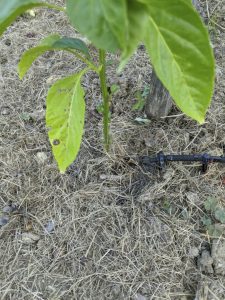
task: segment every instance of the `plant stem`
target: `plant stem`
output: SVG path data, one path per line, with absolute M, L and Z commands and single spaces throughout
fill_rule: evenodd
M 66 8 L 61 6 L 59 6 L 52 4 L 51 4 L 46 5 L 50 8 L 54 9 L 59 11 L 66 12 Z
M 81 55 L 75 51 L 70 49 L 67 49 L 67 51 L 73 54 L 79 59 L 89 66 L 92 70 L 99 74 L 99 68 L 95 65 L 89 60 Z
M 103 126 L 104 144 L 105 150 L 108 151 L 109 149 L 110 144 L 109 129 L 109 123 L 110 121 L 109 114 L 110 96 L 107 89 L 106 78 L 106 54 L 104 50 L 100 49 L 99 52 L 99 60 L 101 67 L 99 74 L 100 77 L 101 91 L 103 99 Z

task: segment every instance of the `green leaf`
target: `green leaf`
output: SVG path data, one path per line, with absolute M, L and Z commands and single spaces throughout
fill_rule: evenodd
M 115 84 L 112 84 L 111 88 L 110 86 L 110 93 L 112 94 L 116 94 L 120 89 L 119 85 Z
M 225 210 L 219 207 L 217 207 L 217 209 L 215 211 L 215 218 L 219 221 L 224 224 L 225 222 Z
M 99 114 L 103 114 L 104 112 L 104 105 L 102 101 L 101 103 L 99 103 L 96 107 L 96 109 Z
M 56 9 L 62 9 L 63 11 L 63 8 L 57 7 L 57 6 L 42 2 L 43 1 L 33 0 L 0 0 L 0 35 L 3 35 L 2 34 L 5 30 L 16 18 L 27 10 L 35 7 L 39 7 L 43 6 Z
M 91 58 L 90 57 L 89 51 L 85 43 L 81 40 L 77 38 L 61 37 L 60 39 L 53 44 L 54 49 L 58 49 L 60 50 L 65 49 L 65 50 L 69 49 L 73 49 L 82 52 L 87 58 Z
M 87 37 L 97 48 L 113 51 L 121 47 L 121 43 L 124 44 L 125 42 L 124 29 L 126 26 L 126 0 L 116 0 L 112 1 L 98 0 L 67 0 L 66 5 L 67 13 L 70 19 L 73 26 L 81 33 L 87 36 Z
M 210 197 L 208 198 L 207 199 L 204 204 L 204 206 L 207 211 L 211 211 L 214 212 L 216 210 L 218 202 L 218 200 L 214 198 Z
M 200 17 L 190 3 L 184 0 L 150 0 L 139 0 L 140 2 L 145 3 L 149 16 L 148 30 L 145 39 L 145 44 L 150 56 L 153 65 L 159 78 L 168 90 L 179 108 L 186 114 L 196 120 L 200 123 L 204 123 L 205 114 L 210 102 L 212 96 L 214 84 L 214 59 L 207 31 L 202 22 Z
M 137 91 L 135 95 L 135 96 L 137 100 L 137 102 L 132 106 L 132 110 L 142 111 L 145 105 L 145 99 L 142 95 L 140 91 Z
M 118 70 L 120 72 L 133 54 L 137 47 L 140 42 L 142 42 L 145 36 L 148 27 L 149 17 L 146 8 L 146 6 L 142 4 L 135 0 L 127 0 L 127 4 L 126 23 L 127 26 L 125 34 L 125 47 L 121 48 L 122 52 L 121 61 Z
M 143 92 L 142 93 L 142 97 L 146 99 L 150 92 L 150 86 L 149 85 L 145 85 L 144 88 Z
M 97 48 L 112 52 L 118 49 L 120 49 L 122 53 L 122 60 L 119 69 L 123 67 L 135 50 L 139 42 L 144 38 L 148 22 L 148 16 L 145 5 L 142 4 L 135 0 L 116 0 L 112 1 L 100 0 L 66 0 L 67 12 L 73 26 L 80 32 L 88 37 L 88 38 Z
M 23 121 L 28 121 L 32 119 L 30 115 L 27 113 L 25 112 L 20 115 L 20 116 Z
M 127 35 L 127 40 L 126 44 L 127 46 L 122 52 L 121 63 L 120 61 L 119 72 L 123 68 L 129 59 L 136 49 L 138 45 L 138 44 L 142 42 L 145 36 L 147 30 L 148 24 L 148 16 L 147 11 L 145 5 L 143 5 L 135 0 L 136 1 L 130 1 L 127 4 L 128 11 L 127 12 L 128 27 L 126 37 Z
M 65 50 L 69 51 L 72 50 L 76 50 L 82 52 L 86 57 L 90 57 L 89 56 L 88 48 L 82 40 L 75 38 L 61 37 L 58 35 L 50 35 L 42 40 L 39 45 L 26 51 L 22 56 L 20 61 L 18 65 L 18 70 L 20 79 L 22 79 L 28 70 L 31 66 L 34 60 L 47 51 L 54 50 Z
M 203 216 L 201 219 L 201 220 L 204 226 L 205 225 L 207 227 L 211 225 L 212 225 L 212 220 L 210 218 Z
M 80 82 L 81 78 L 87 70 L 87 68 L 79 73 L 57 81 L 50 89 L 47 98 L 46 127 L 50 129 L 48 133 L 54 156 L 58 164 L 60 170 L 63 174 L 69 165 L 75 160 L 79 150 L 82 138 L 84 124 L 85 110 L 84 91 Z
M 216 237 L 218 238 L 223 234 L 224 228 L 222 228 L 220 224 L 213 224 L 208 226 L 207 227 L 207 228 L 209 235 L 216 238 Z
M 168 214 L 172 216 L 175 212 L 175 208 L 169 201 L 165 199 L 163 203 L 163 210 Z
M 106 60 L 106 66 L 110 66 L 115 65 L 117 64 L 117 60 L 113 59 L 110 59 Z

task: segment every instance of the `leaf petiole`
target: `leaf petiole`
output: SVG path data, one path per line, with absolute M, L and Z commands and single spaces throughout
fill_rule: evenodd
M 100 68 L 98 67 L 89 60 L 81 55 L 75 51 L 68 49 L 67 50 L 67 51 L 73 54 L 79 59 L 82 61 L 94 71 L 98 74 L 100 73 Z

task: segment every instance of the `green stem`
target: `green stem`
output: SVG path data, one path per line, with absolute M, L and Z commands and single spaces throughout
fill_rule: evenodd
M 95 65 L 89 60 L 84 57 L 75 51 L 71 50 L 72 49 L 67 49 L 67 51 L 73 54 L 79 59 L 89 66 L 92 70 L 99 74 L 99 68 Z
M 52 4 L 47 4 L 46 6 L 53 9 L 64 12 L 66 12 L 66 8 Z
M 100 49 L 99 52 L 99 60 L 101 67 L 99 74 L 100 77 L 101 91 L 103 99 L 103 128 L 104 142 L 105 150 L 108 151 L 109 149 L 110 144 L 109 129 L 109 122 L 110 122 L 109 118 L 109 114 L 110 98 L 107 88 L 106 79 L 106 54 L 104 50 Z

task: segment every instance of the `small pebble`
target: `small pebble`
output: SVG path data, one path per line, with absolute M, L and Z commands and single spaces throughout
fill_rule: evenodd
M 48 234 L 53 232 L 55 228 L 55 224 L 53 220 L 50 220 L 45 226 L 45 233 L 49 233 Z
M 138 293 L 135 298 L 135 300 L 146 300 L 148 299 L 144 296 Z
M 195 258 L 193 257 L 198 257 L 199 253 L 199 249 L 197 247 L 193 247 L 189 249 L 189 256 Z
M 4 215 L 0 217 L 0 226 L 2 226 L 6 225 L 9 221 L 9 217 Z
M 10 205 L 6 205 L 3 209 L 2 211 L 5 213 L 11 213 L 17 210 L 19 208 L 14 204 Z
M 38 152 L 36 155 L 36 159 L 39 164 L 44 164 L 47 160 L 48 158 L 45 152 Z
M 10 108 L 6 106 L 5 106 L 1 108 L 1 115 L 5 116 L 10 114 Z
M 38 241 L 40 238 L 41 237 L 36 234 L 29 232 L 25 232 L 23 233 L 22 234 L 21 239 L 22 243 L 27 244 L 32 244 L 38 242 Z

